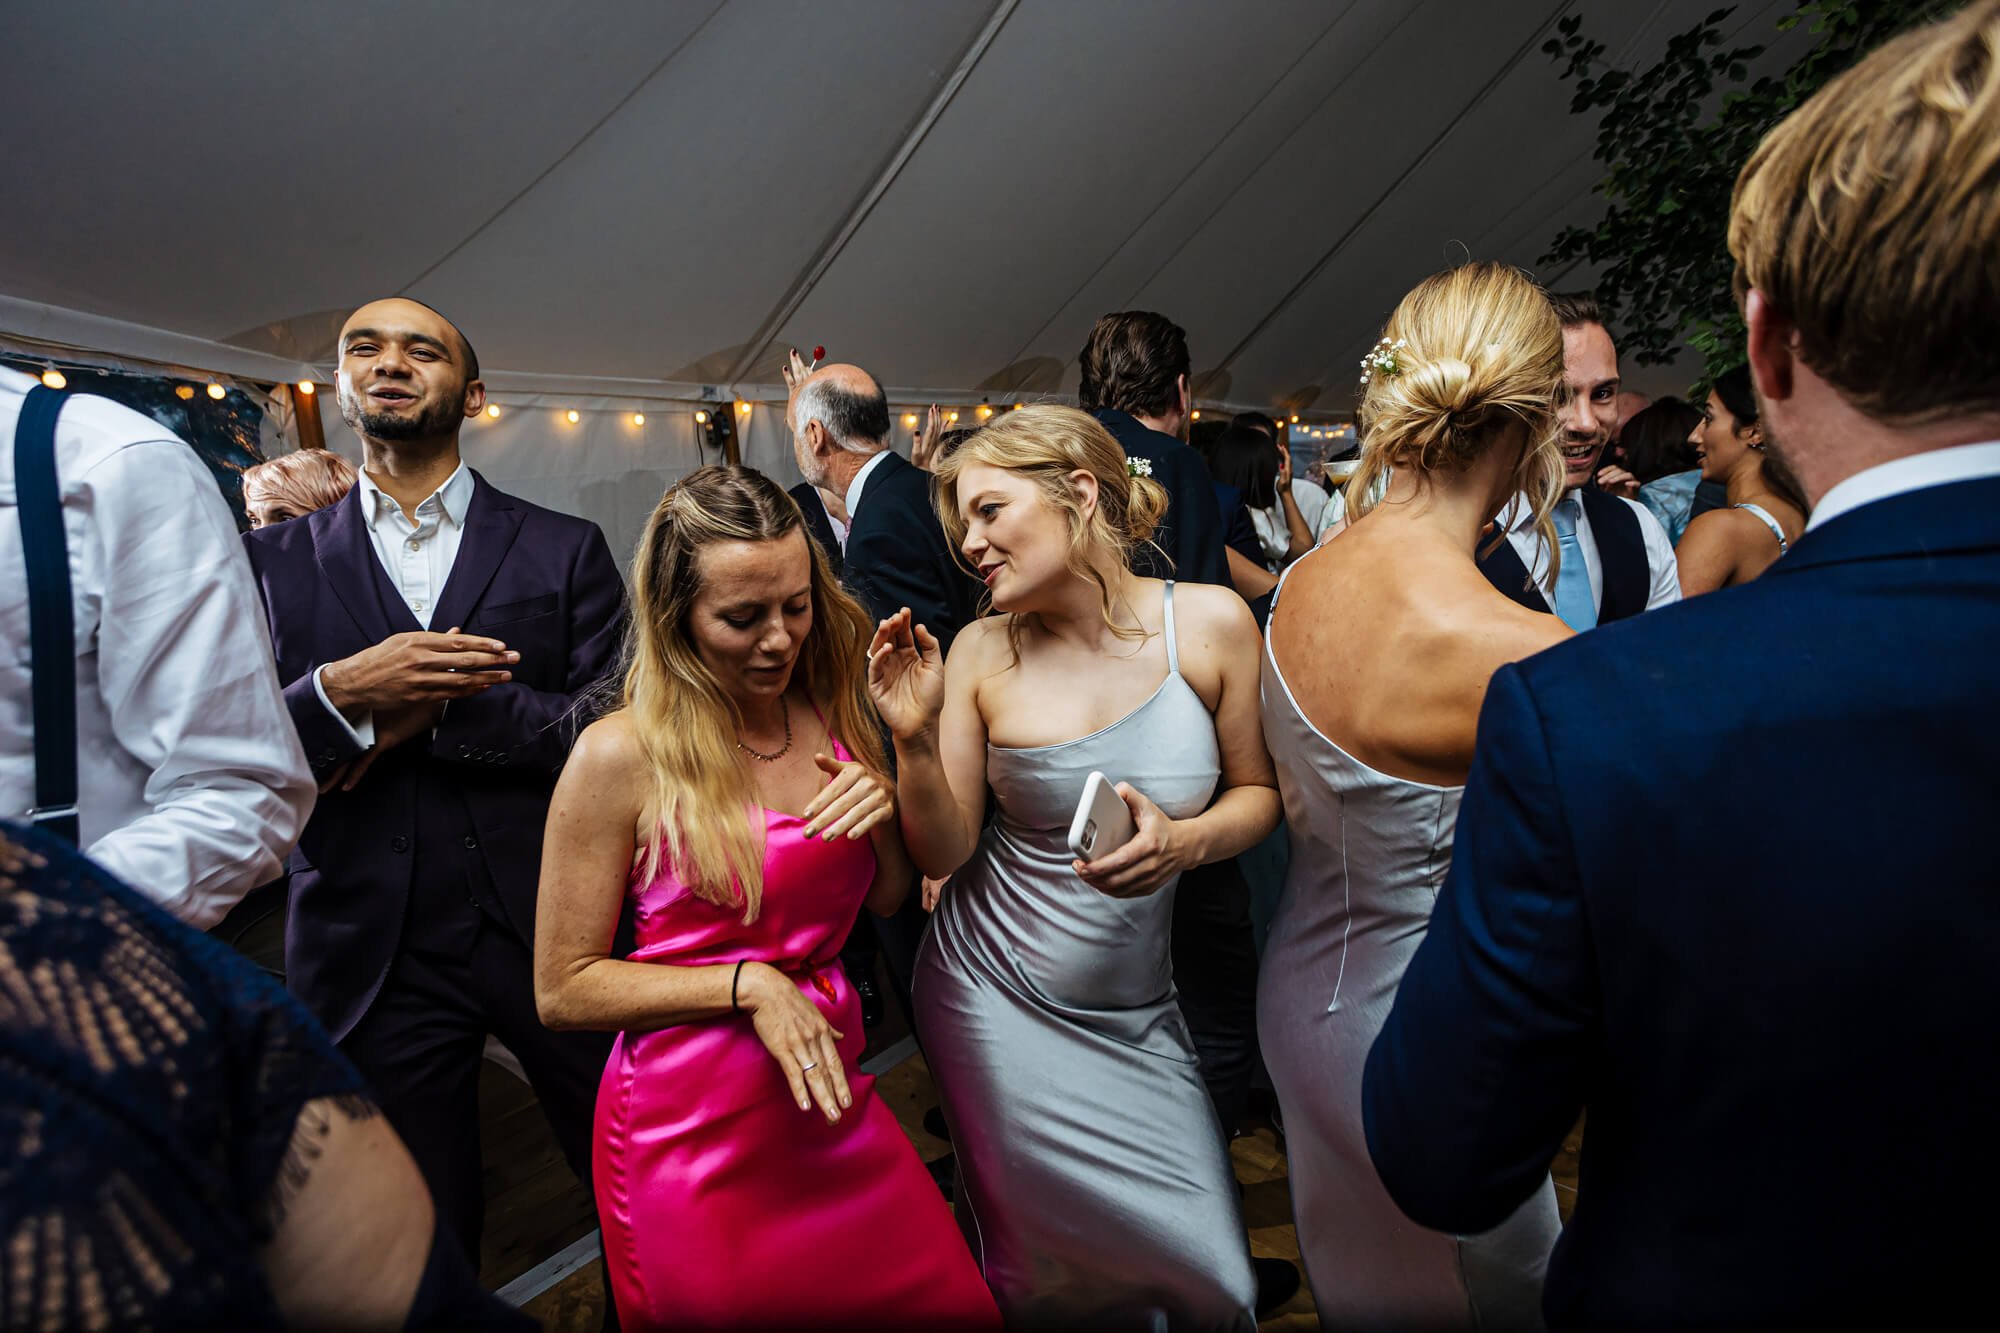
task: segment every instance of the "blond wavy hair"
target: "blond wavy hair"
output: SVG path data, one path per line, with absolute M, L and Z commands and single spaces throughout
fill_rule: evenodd
M 1382 332 L 1395 349 L 1396 369 L 1371 371 L 1356 419 L 1365 423 L 1360 460 L 1344 491 L 1348 512 L 1357 519 L 1374 507 L 1391 470 L 1409 470 L 1424 484 L 1434 475 L 1460 472 L 1520 426 L 1528 437 L 1516 470 L 1516 492 L 1525 497 L 1551 556 L 1551 580 L 1559 551 L 1550 516 L 1565 487 L 1556 397 L 1564 382 L 1564 346 L 1560 322 L 1549 295 L 1522 270 L 1496 263 L 1468 263 L 1428 277 L 1401 300 Z
M 1754 287 L 1797 328 L 1800 358 L 1859 410 L 1879 420 L 1914 424 L 2000 409 L 2000 364 L 1991 347 L 2000 311 L 2000 59 L 2000 0 L 1979 0 L 1947 20 L 1903 34 L 1833 80 L 1767 134 L 1736 181 L 1727 235 L 1739 301 Z
M 1044 502 L 1067 517 L 1069 530 L 1067 570 L 1097 587 L 1105 626 L 1122 639 L 1144 638 L 1144 631 L 1120 624 L 1114 613 L 1114 592 L 1095 557 L 1109 555 L 1119 567 L 1128 567 L 1135 548 L 1152 540 L 1166 511 L 1167 493 L 1148 477 L 1130 475 L 1124 450 L 1104 426 L 1084 411 L 1060 406 L 1034 406 L 1003 414 L 976 432 L 937 465 L 934 501 L 942 526 L 961 565 L 968 526 L 958 507 L 958 480 L 964 468 L 977 462 L 1023 476 L 1035 484 Z M 1096 479 L 1099 498 L 1093 511 L 1086 515 L 1070 482 L 1072 472 L 1086 471 Z M 1021 616 L 1009 616 L 1009 640 L 1018 658 Z
M 742 905 L 746 925 L 759 915 L 763 885 L 764 828 L 750 817 L 757 804 L 753 777 L 737 742 L 742 713 L 721 682 L 703 662 L 689 630 L 690 613 L 703 587 L 700 555 L 720 541 L 771 542 L 796 534 L 809 553 L 812 624 L 800 650 L 792 681 L 799 683 L 855 758 L 879 775 L 886 772 L 878 719 L 865 686 L 866 650 L 873 628 L 866 612 L 837 582 L 791 497 L 760 472 L 737 466 L 708 466 L 691 473 L 666 491 L 647 523 L 633 563 L 631 630 L 622 702 L 653 777 L 654 832 L 642 849 L 639 873 L 649 880 L 668 864 L 696 897 L 722 906 Z

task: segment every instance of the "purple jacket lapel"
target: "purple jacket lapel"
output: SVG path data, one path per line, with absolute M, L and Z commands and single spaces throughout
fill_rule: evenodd
M 431 627 L 440 632 L 464 626 L 511 547 L 524 517 L 512 499 L 489 485 L 475 470 L 472 474 L 475 488 L 467 510 L 465 529 L 453 567 L 438 600 Z
M 362 489 L 357 485 L 340 502 L 311 516 L 315 559 L 334 594 L 370 643 L 379 643 L 396 631 L 379 596 L 380 568 L 361 509 Z

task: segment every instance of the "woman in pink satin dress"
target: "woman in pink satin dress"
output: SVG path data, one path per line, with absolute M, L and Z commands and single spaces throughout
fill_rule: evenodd
M 622 708 L 584 731 L 553 798 L 543 859 L 535 958 L 538 1008 L 549 1027 L 621 1031 L 599 1090 L 593 1170 L 607 1266 L 623 1328 L 998 1328 L 998 1312 L 933 1180 L 858 1063 L 864 1042 L 858 1001 L 837 956 L 860 907 L 891 912 L 915 877 L 898 835 L 877 725 L 862 684 L 870 625 L 808 539 L 797 505 L 770 480 L 746 468 L 704 467 L 668 490 L 649 521 L 632 573 L 634 643 Z M 625 960 L 612 956 L 613 938 L 627 898 L 635 909 L 637 948 Z

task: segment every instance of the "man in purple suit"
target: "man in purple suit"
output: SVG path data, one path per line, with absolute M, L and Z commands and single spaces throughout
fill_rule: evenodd
M 337 505 L 247 534 L 287 703 L 323 794 L 292 858 L 286 954 L 289 983 L 366 1075 L 475 1263 L 483 1211 L 477 1094 L 481 1052 L 490 1033 L 517 1055 L 574 1172 L 588 1186 L 592 1109 L 610 1035 L 548 1032 L 536 1016 L 530 963 L 541 846 L 549 794 L 593 694 L 616 666 L 623 626 L 623 582 L 597 526 L 502 494 L 460 461 L 458 430 L 486 401 L 470 342 L 435 310 L 397 298 L 362 306 L 339 337 L 340 412 L 365 444 L 365 464 L 353 490 Z

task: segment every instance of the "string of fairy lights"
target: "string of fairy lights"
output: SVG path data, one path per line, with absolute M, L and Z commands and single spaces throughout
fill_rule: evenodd
M 1336 423 L 1316 425 L 1302 423 L 1299 413 L 1274 414 L 1274 418 L 1301 439 L 1351 441 L 1354 437 L 1353 426 Z M 192 400 L 198 392 L 205 392 L 210 399 L 220 401 L 226 397 L 228 391 L 219 380 L 210 379 L 198 390 L 194 383 L 178 382 L 173 392 L 184 401 Z M 60 390 L 68 387 L 68 378 L 60 366 L 48 360 L 38 378 L 49 389 Z M 1028 405 L 1019 401 L 999 406 L 983 402 L 969 409 L 981 425 L 1003 410 L 1016 411 Z M 710 425 L 713 413 L 725 410 L 718 404 L 692 407 L 692 420 L 699 429 Z M 740 425 L 747 426 L 754 410 L 753 401 L 737 397 L 732 407 Z M 900 424 L 914 435 L 924 427 L 925 415 L 916 411 L 903 411 Z M 573 427 L 582 424 L 583 412 L 578 407 L 555 409 L 560 420 Z M 303 378 L 292 385 L 299 396 L 310 399 L 319 391 L 316 382 Z M 489 403 L 482 414 L 487 421 L 499 421 L 506 412 L 531 409 L 507 409 L 496 403 Z M 634 428 L 643 428 L 649 419 L 645 410 L 619 411 Z M 946 427 L 957 427 L 963 418 L 960 407 L 941 409 Z M 1191 411 L 1191 420 L 1202 421 L 1203 409 L 1197 408 Z

